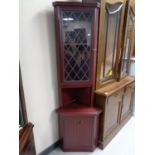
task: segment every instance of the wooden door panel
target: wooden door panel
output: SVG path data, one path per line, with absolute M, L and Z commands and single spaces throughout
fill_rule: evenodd
M 132 101 L 131 103 L 132 99 L 131 101 L 132 95 L 132 93 L 134 88 L 134 84 L 132 84 L 128 86 L 127 85 L 123 98 L 122 110 L 121 115 L 121 121 L 127 117 L 130 112 L 131 114 L 132 109 L 131 111 L 132 105 L 131 106 Z
M 64 138 L 64 143 L 65 147 L 71 147 L 79 146 L 77 147 L 83 146 L 81 147 L 88 146 L 92 145 L 92 140 L 93 130 L 92 126 L 93 122 L 93 118 L 91 117 L 77 117 L 71 116 L 73 117 L 65 117 L 64 120 Z
M 106 104 L 105 116 L 104 133 L 104 137 L 106 137 L 111 131 L 117 127 L 119 123 L 120 113 L 120 108 L 122 101 L 122 95 L 123 95 L 122 91 L 120 92 L 119 92 L 115 94 L 110 97 L 109 98 Z

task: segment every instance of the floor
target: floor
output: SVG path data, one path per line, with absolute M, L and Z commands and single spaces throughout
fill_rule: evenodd
M 98 147 L 94 152 L 82 153 L 84 152 L 76 153 L 73 152 L 69 153 L 65 153 L 59 148 L 56 149 L 56 150 L 49 154 L 47 155 L 134 155 L 134 132 L 135 124 L 134 117 L 132 117 L 129 121 L 115 137 L 104 150 L 100 150 Z

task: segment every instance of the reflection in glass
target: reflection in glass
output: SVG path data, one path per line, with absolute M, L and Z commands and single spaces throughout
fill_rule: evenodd
M 62 13 L 63 21 L 62 19 L 63 33 L 63 39 L 64 59 L 64 80 L 67 81 L 83 81 L 89 80 L 90 72 L 90 66 L 91 38 L 91 30 L 92 16 L 92 12 L 71 11 L 63 11 Z
M 113 5 L 107 4 L 106 5 L 104 23 L 104 33 L 103 48 L 104 46 L 103 53 L 103 62 L 101 68 L 101 74 L 100 79 L 103 80 L 107 80 L 112 78 L 114 74 L 114 70 L 116 57 L 117 46 L 118 42 L 118 38 L 120 23 L 121 16 L 122 10 L 122 4 L 120 3 L 118 3 Z
M 131 43 L 129 38 L 127 38 L 125 51 L 123 53 L 122 63 L 121 74 L 122 77 L 126 75 L 126 73 L 127 75 L 129 71 L 128 66 L 130 59 L 129 61 L 129 57 L 130 45 Z

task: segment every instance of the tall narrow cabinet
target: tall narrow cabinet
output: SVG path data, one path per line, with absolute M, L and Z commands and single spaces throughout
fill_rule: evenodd
M 91 3 L 65 2 L 53 2 L 55 17 L 56 46 L 57 62 L 59 90 L 59 97 L 60 107 L 57 111 L 59 118 L 59 132 L 62 144 L 60 145 L 64 151 L 93 151 L 96 147 L 98 139 L 98 129 L 99 115 L 101 112 L 101 110 L 93 107 L 94 95 L 95 84 L 96 64 L 97 46 L 98 32 L 98 20 L 100 3 Z

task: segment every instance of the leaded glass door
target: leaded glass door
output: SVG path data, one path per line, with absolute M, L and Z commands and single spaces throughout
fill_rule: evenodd
M 69 9 L 61 11 L 62 41 L 62 52 L 61 50 L 63 57 L 63 83 L 70 82 L 70 83 L 81 82 L 89 82 L 91 79 L 91 66 L 92 52 L 91 48 L 92 40 L 92 33 L 93 11 L 82 10 L 76 10 L 78 9 L 72 10 L 67 10 Z

